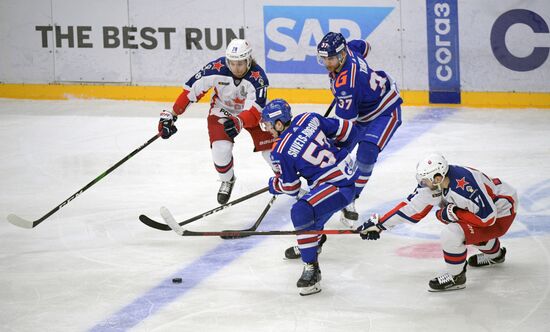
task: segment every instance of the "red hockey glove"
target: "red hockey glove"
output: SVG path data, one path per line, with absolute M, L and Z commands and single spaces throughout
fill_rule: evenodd
M 456 209 L 458 209 L 455 204 L 449 203 L 451 204 L 448 204 L 443 208 L 437 211 L 436 210 L 436 215 L 437 219 L 446 224 L 451 223 L 457 222 L 459 219 L 456 214 Z

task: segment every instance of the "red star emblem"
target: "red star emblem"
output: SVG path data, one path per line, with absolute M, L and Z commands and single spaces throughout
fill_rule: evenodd
M 456 179 L 457 185 L 456 183 L 456 188 L 462 188 L 460 189 L 464 190 L 466 185 L 470 183 L 465 180 L 465 177 L 464 177 L 460 179 Z
M 232 99 L 235 105 L 236 104 L 244 104 L 245 100 L 244 98 L 242 99 L 237 98 L 239 97 L 234 97 L 236 98 Z
M 258 71 L 251 71 L 251 75 L 250 76 L 256 80 L 258 80 L 260 77 L 260 72 Z
M 213 64 L 213 69 L 215 69 L 219 72 L 224 65 L 221 62 L 221 60 L 218 61 Z

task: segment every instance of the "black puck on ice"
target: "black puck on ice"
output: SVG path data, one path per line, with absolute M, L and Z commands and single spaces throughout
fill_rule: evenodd
M 173 278 L 172 281 L 174 283 L 182 283 L 182 278 Z

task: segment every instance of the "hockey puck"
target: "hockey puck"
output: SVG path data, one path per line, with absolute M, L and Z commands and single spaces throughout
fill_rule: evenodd
M 174 283 L 182 283 L 182 278 L 173 278 L 172 281 Z

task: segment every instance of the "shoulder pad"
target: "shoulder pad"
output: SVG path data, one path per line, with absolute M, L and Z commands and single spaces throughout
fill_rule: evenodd
M 203 76 L 216 75 L 214 74 L 223 75 L 231 75 L 231 73 L 225 62 L 225 57 L 222 57 L 212 61 L 203 67 L 201 71 Z
M 251 67 L 251 68 L 245 77 L 245 79 L 252 83 L 253 86 L 257 89 L 262 88 L 269 85 L 269 82 L 264 70 L 257 64 Z

